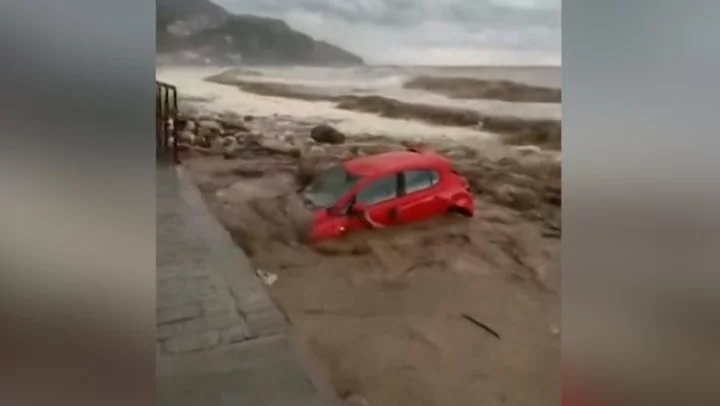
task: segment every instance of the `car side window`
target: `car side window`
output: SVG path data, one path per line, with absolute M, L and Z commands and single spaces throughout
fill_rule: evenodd
M 356 202 L 366 205 L 372 205 L 396 198 L 398 196 L 397 183 L 397 175 L 392 175 L 392 176 L 380 179 L 368 185 L 361 191 L 357 194 Z
M 407 194 L 427 189 L 435 185 L 439 182 L 439 173 L 433 170 L 410 170 L 403 173 L 404 179 L 404 192 Z

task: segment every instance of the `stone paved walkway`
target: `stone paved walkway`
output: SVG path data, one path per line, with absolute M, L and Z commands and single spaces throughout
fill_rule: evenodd
M 157 404 L 177 406 L 252 405 L 329 405 L 333 403 L 329 393 L 317 379 L 312 379 L 300 359 L 287 332 L 286 321 L 271 301 L 247 258 L 206 207 L 198 191 L 183 170 L 167 165 L 158 164 L 157 177 Z

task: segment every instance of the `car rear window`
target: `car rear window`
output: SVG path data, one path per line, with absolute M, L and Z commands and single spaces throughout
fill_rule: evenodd
M 404 180 L 404 190 L 405 194 L 409 194 L 430 188 L 439 182 L 440 177 L 437 171 L 431 170 L 411 170 L 403 172 Z
M 315 179 L 304 191 L 305 198 L 311 201 L 316 207 L 327 208 L 334 206 L 343 196 L 349 192 L 359 179 L 348 172 L 343 165 L 336 165 L 327 170 Z

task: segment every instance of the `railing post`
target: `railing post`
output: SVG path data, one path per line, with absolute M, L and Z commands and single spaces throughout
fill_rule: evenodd
M 164 143 L 166 147 L 170 147 L 169 138 L 169 127 L 168 118 L 170 110 L 169 103 L 169 87 L 165 86 L 164 87 L 163 110 L 163 117 Z
M 156 141 L 157 155 L 159 159 L 164 153 L 171 152 L 173 160 L 176 164 L 180 162 L 178 150 L 178 99 L 176 87 L 162 82 L 156 81 Z M 172 120 L 172 130 L 169 128 Z M 169 140 L 172 136 L 172 141 Z
M 161 108 L 162 110 L 161 101 L 161 86 L 156 82 L 156 156 L 161 156 L 163 147 L 162 142 L 162 129 L 161 125 L 162 115 Z
M 173 158 L 176 164 L 179 163 L 178 148 L 178 119 L 177 121 L 178 113 L 177 88 L 173 86 L 172 89 L 172 112 L 171 116 L 173 121 L 173 127 L 172 131 L 173 137 L 173 143 L 172 147 L 173 151 Z

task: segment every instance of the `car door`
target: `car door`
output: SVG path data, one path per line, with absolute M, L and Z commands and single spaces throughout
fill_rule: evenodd
M 418 169 L 403 171 L 400 178 L 400 196 L 398 200 L 396 212 L 398 222 L 407 223 L 425 220 L 438 216 L 446 212 L 447 208 L 447 204 L 439 194 L 440 174 L 438 171 L 430 169 Z
M 399 193 L 399 178 L 398 174 L 393 174 L 372 181 L 360 188 L 354 198 L 353 205 L 358 212 L 351 221 L 350 229 L 366 228 L 369 225 L 375 228 L 381 228 L 390 226 L 397 223 L 394 210 Z

